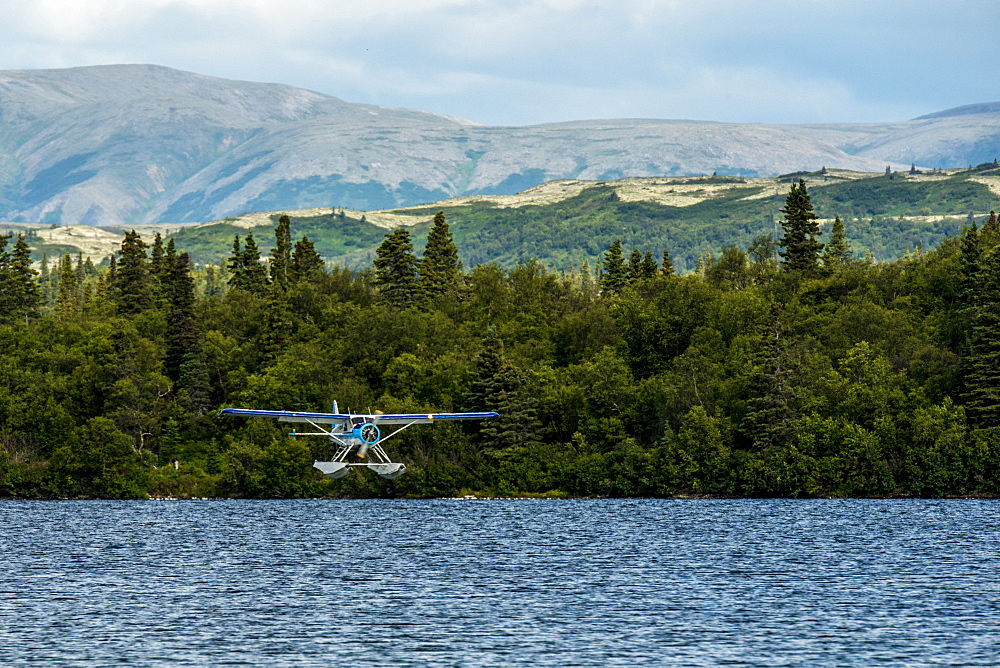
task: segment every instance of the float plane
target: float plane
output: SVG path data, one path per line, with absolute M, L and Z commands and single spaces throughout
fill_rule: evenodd
M 406 465 L 391 461 L 381 444 L 413 424 L 428 423 L 445 420 L 476 420 L 499 417 L 497 412 L 435 413 L 425 414 L 385 414 L 377 412 L 370 414 L 339 413 L 337 403 L 334 401 L 332 413 L 324 413 L 228 408 L 220 410 L 220 415 L 274 418 L 281 422 L 309 424 L 315 431 L 302 432 L 292 431 L 289 436 L 325 436 L 338 446 L 332 461 L 315 461 L 314 466 L 330 478 L 339 478 L 348 474 L 350 467 L 366 467 L 385 479 L 395 479 L 406 471 Z M 383 437 L 380 426 L 399 426 Z M 348 456 L 353 453 L 359 460 L 368 461 L 348 461 Z

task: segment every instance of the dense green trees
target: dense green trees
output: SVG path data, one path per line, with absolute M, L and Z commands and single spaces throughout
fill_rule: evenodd
M 0 321 L 0 495 L 124 498 L 155 494 L 284 497 L 308 495 L 438 496 L 477 491 L 494 494 L 820 496 L 1000 494 L 1000 254 L 995 222 L 972 229 L 932 250 L 884 265 L 851 257 L 847 230 L 836 224 L 822 255 L 815 241 L 801 270 L 781 270 L 770 237 L 703 256 L 700 272 L 677 275 L 647 252 L 612 244 L 597 278 L 588 269 L 555 273 L 532 261 L 507 270 L 491 263 L 462 272 L 443 216 L 422 260 L 415 256 L 405 229 L 387 234 L 373 271 L 328 270 L 305 237 L 292 246 L 292 229 L 279 220 L 274 254 L 263 264 L 252 236 L 236 240 L 227 266 L 193 270 L 188 256 L 160 238 L 149 245 L 130 233 L 109 267 L 99 274 L 83 260 L 64 256 L 43 274 L 49 303 Z M 218 419 L 214 412 L 223 405 L 324 411 L 336 398 L 344 408 L 396 411 L 499 410 L 500 420 L 412 428 L 392 441 L 393 454 L 407 463 L 410 473 L 391 483 L 360 473 L 335 481 L 321 477 L 310 464 L 331 454 L 322 439 L 291 440 L 277 423 Z M 35 278 L 6 243 L 0 247 L 0 302 L 18 304 L 25 291 L 12 276 Z

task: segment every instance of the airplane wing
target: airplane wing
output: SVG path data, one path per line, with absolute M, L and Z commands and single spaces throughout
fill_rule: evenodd
M 444 413 L 422 414 L 379 414 L 368 416 L 377 424 L 384 423 L 389 424 L 431 422 L 445 420 L 471 420 L 486 419 L 498 417 L 499 414 L 495 412 L 467 412 L 465 413 Z
M 346 414 L 319 413 L 249 409 L 225 408 L 220 411 L 220 415 L 237 415 L 251 417 L 262 417 L 275 418 L 282 422 L 294 422 L 324 424 L 338 424 L 351 419 L 352 415 Z
M 264 417 L 275 418 L 282 422 L 295 422 L 321 424 L 334 424 L 341 423 L 352 418 L 363 417 L 377 424 L 407 424 L 445 420 L 469 420 L 486 419 L 498 417 L 498 413 L 494 412 L 437 413 L 427 414 L 340 414 L 227 408 L 220 411 L 220 415 L 238 415 L 252 417 Z

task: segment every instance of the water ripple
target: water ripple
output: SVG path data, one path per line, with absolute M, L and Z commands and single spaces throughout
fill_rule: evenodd
M 659 500 L 555 501 L 300 501 L 276 502 L 0 502 L 0 665 L 107 665 L 311 665 L 338 662 L 375 666 L 606 666 L 643 664 L 762 666 L 805 665 L 995 665 L 1000 663 L 1000 528 L 1000 501 L 681 501 Z

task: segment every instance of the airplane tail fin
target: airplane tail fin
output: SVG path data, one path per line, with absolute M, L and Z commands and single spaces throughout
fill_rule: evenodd
M 334 400 L 332 406 L 332 413 L 335 414 L 339 414 L 338 405 L 338 404 L 337 400 Z

